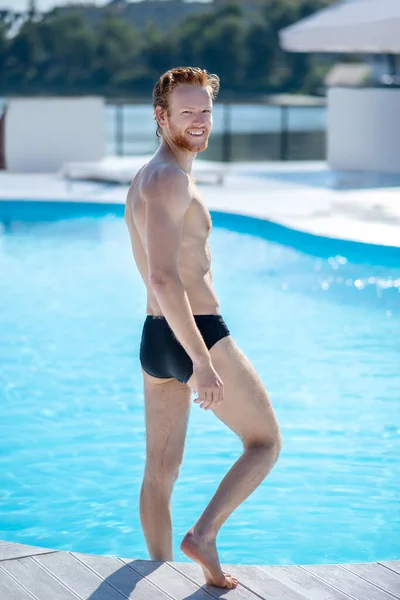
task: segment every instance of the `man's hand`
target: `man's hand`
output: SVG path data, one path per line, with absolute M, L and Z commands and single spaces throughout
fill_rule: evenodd
M 193 369 L 198 397 L 193 401 L 206 410 L 217 407 L 223 400 L 223 383 L 218 374 L 213 367 L 211 361 L 198 365 L 194 364 Z

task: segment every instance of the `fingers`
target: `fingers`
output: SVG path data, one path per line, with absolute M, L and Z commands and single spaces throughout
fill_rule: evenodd
M 223 384 L 221 381 L 218 385 L 218 387 L 213 390 L 213 402 L 211 408 L 213 408 L 219 405 L 223 402 L 224 397 L 224 393 Z
M 204 401 L 202 405 L 201 404 L 201 408 L 205 408 L 203 409 L 208 410 L 213 403 L 214 399 L 214 391 L 212 390 L 208 390 L 210 391 L 206 391 L 204 395 Z
M 212 398 L 211 400 L 205 407 L 206 410 L 211 409 L 213 409 L 219 405 L 220 405 L 223 400 L 223 395 L 222 386 L 212 391 Z
M 212 409 L 219 405 L 223 400 L 223 386 L 221 385 L 215 388 L 209 388 L 198 392 L 198 397 L 194 401 L 194 403 L 199 404 L 201 409 L 202 408 L 206 410 Z
M 200 404 L 200 408 L 202 408 L 207 409 L 213 401 L 213 394 L 212 390 L 203 390 L 201 393 L 199 390 L 199 395 L 197 396 L 199 397 L 194 400 L 195 403 Z

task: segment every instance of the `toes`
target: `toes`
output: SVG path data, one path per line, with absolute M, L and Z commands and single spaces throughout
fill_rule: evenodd
M 235 588 L 236 588 L 238 584 L 238 580 L 235 578 L 234 578 L 228 574 L 227 575 L 227 580 L 226 578 L 227 585 L 230 589 Z

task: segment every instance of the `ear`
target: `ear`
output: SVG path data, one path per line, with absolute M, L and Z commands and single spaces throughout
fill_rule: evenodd
M 166 124 L 167 115 L 167 111 L 158 105 L 155 109 L 155 115 L 157 122 L 159 126 L 164 127 Z

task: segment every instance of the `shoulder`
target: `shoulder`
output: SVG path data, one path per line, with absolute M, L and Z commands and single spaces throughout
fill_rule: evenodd
M 166 164 L 158 164 L 147 171 L 147 175 L 142 183 L 141 190 L 143 197 L 146 202 L 156 202 L 161 199 L 176 199 L 174 198 L 188 199 L 190 195 L 190 177 L 178 167 L 174 165 Z

